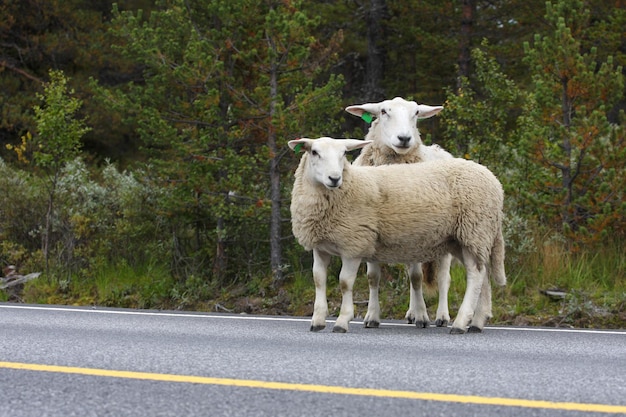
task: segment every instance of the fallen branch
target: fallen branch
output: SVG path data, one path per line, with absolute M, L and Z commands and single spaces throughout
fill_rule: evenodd
M 34 279 L 38 278 L 41 274 L 41 272 L 38 272 L 25 275 L 12 275 L 9 277 L 0 278 L 0 290 L 2 290 L 15 286 L 22 284 Z

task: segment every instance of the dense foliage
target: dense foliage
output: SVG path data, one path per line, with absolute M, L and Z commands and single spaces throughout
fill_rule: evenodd
M 547 254 L 545 242 L 582 257 L 608 245 L 619 253 L 626 237 L 624 83 L 626 9 L 623 1 L 579 0 L 356 1 L 242 0 L 131 0 L 114 2 L 0 0 L 0 194 L 0 265 L 16 264 L 24 271 L 46 271 L 47 281 L 58 294 L 82 283 L 92 283 L 93 299 L 121 300 L 125 295 L 103 285 L 107 271 L 138 270 L 131 287 L 149 276 L 150 291 L 128 305 L 151 306 L 160 298 L 181 306 L 236 283 L 270 281 L 275 291 L 307 269 L 311 260 L 291 237 L 288 211 L 292 172 L 298 160 L 286 147 L 287 140 L 301 136 L 362 137 L 368 126 L 342 111 L 348 105 L 397 96 L 445 107 L 440 116 L 420 123 L 424 141 L 439 143 L 457 156 L 473 159 L 491 168 L 503 182 L 507 196 L 507 267 L 515 276 L 526 267 L 530 254 Z M 614 272 L 624 280 L 623 264 Z

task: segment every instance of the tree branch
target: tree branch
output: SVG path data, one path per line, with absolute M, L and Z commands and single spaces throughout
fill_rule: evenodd
M 0 65 L 13 71 L 33 81 L 43 84 L 45 82 L 44 81 L 32 75 L 25 71 L 10 64 L 6 61 L 0 61 Z

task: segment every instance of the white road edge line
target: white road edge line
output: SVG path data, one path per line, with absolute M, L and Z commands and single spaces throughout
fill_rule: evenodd
M 236 315 L 204 313 L 193 313 L 187 312 L 173 313 L 149 311 L 123 310 L 112 310 L 100 309 L 97 307 L 92 308 L 58 307 L 44 306 L 0 304 L 0 308 L 11 309 L 41 310 L 71 312 L 108 314 L 152 316 L 190 318 L 208 318 L 242 320 L 275 321 L 304 322 L 309 322 L 311 318 L 257 316 L 251 315 Z M 485 328 L 494 330 L 517 331 L 548 332 L 565 332 L 595 334 L 616 335 L 626 336 L 626 331 L 612 330 L 577 329 L 563 328 L 514 327 L 488 326 Z M 382 322 L 380 326 L 400 326 L 405 327 L 414 325 L 406 323 Z M 327 319 L 326 321 L 331 323 L 335 321 L 334 319 Z

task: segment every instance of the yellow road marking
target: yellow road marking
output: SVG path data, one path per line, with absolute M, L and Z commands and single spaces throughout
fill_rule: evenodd
M 0 368 L 8 369 L 58 373 L 130 379 L 214 385 L 277 390 L 299 391 L 331 394 L 368 396 L 431 401 L 528 408 L 536 408 L 587 412 L 610 413 L 626 413 L 626 405 L 614 405 L 583 403 L 559 402 L 464 395 L 445 394 L 378 389 L 291 383 L 225 378 L 139 372 L 76 367 L 21 363 L 0 361 Z

